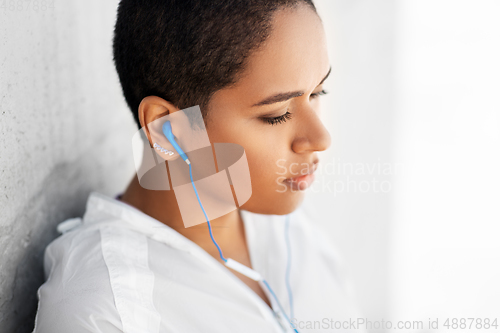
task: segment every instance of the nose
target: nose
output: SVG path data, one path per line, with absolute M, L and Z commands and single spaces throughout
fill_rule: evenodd
M 297 123 L 298 128 L 296 132 L 297 134 L 292 144 L 292 150 L 296 153 L 303 153 L 308 152 L 323 151 L 329 148 L 331 144 L 331 136 L 321 120 L 318 113 L 310 107 L 302 110 L 302 116 Z

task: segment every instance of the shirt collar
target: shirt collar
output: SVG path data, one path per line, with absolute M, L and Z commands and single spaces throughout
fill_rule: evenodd
M 89 196 L 87 201 L 85 213 L 83 217 L 83 226 L 89 228 L 97 228 L 101 225 L 106 224 L 113 224 L 116 228 L 124 227 L 143 234 L 152 239 L 166 244 L 179 250 L 191 253 L 201 258 L 209 256 L 200 246 L 167 225 L 148 215 L 136 208 L 126 203 L 96 191 L 92 191 Z M 265 215 L 254 213 L 240 209 L 241 216 L 243 221 L 248 246 L 254 269 L 260 269 L 263 271 L 267 269 L 264 262 L 258 258 L 265 258 L 268 247 L 267 241 L 257 247 L 257 235 L 269 237 L 266 231 L 272 221 L 267 219 L 270 215 Z M 255 217 L 261 217 L 257 219 L 260 223 L 255 224 Z M 208 233 L 206 237 L 210 237 Z
M 201 249 L 198 245 L 176 231 L 167 225 L 144 213 L 137 208 L 96 191 L 92 191 L 89 196 L 86 205 L 86 210 L 83 219 L 83 225 L 87 227 L 97 226 L 110 223 L 116 225 L 116 227 L 124 227 L 141 233 L 153 239 L 167 244 L 171 246 L 187 252 L 197 251 Z

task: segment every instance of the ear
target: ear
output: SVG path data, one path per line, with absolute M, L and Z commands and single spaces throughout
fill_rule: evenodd
M 156 153 L 165 160 L 172 160 L 178 157 L 178 154 L 163 133 L 162 126 L 161 126 L 163 122 L 159 121 L 154 121 L 174 112 L 181 110 L 170 102 L 163 99 L 157 96 L 146 96 L 141 102 L 138 109 L 138 116 L 140 123 L 146 134 L 151 147 L 152 149 L 155 142 L 163 148 L 173 151 L 175 154 L 171 156 L 155 149 Z

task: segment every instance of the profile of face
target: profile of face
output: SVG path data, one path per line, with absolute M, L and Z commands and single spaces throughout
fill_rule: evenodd
M 211 143 L 234 143 L 242 146 L 245 150 L 249 166 L 252 189 L 251 198 L 240 207 L 253 213 L 281 215 L 291 213 L 302 202 L 306 185 L 305 181 L 294 185 L 286 180 L 311 172 L 316 168 L 318 160 L 317 152 L 325 150 L 330 146 L 330 136 L 319 117 L 319 97 L 323 90 L 322 85 L 330 70 L 325 35 L 322 23 L 317 14 L 307 5 L 301 4 L 293 8 L 279 9 L 273 16 L 271 33 L 264 43 L 255 51 L 249 55 L 246 66 L 235 84 L 217 91 L 212 96 L 208 104 L 208 119 L 206 129 Z M 151 95 L 143 100 L 139 109 L 141 123 L 149 123 L 165 114 L 146 111 L 155 103 L 164 104 L 172 112 L 172 104 Z
M 252 196 L 241 208 L 255 213 L 283 215 L 294 211 L 303 199 L 305 182 L 299 185 L 299 191 L 285 180 L 313 171 L 313 165 L 318 161 L 317 152 L 325 150 L 330 146 L 331 137 L 319 117 L 319 96 L 323 89 L 322 84 L 329 72 L 330 67 L 328 58 L 325 33 L 320 19 L 314 11 L 305 5 L 300 5 L 294 9 L 284 9 L 277 12 L 273 20 L 273 29 L 268 39 L 257 51 L 250 55 L 247 66 L 242 76 L 235 85 L 218 91 L 213 95 L 208 106 L 209 118 L 207 130 L 211 142 L 230 142 L 239 144 L 245 149 L 249 165 L 252 188 Z M 281 120 L 271 120 L 284 115 Z

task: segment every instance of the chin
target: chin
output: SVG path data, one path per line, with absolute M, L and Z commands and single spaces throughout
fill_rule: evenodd
M 282 193 L 276 193 L 277 195 L 269 196 L 265 199 L 261 196 L 254 197 L 254 195 L 243 205 L 239 208 L 254 213 L 261 214 L 284 215 L 290 214 L 298 208 L 303 201 L 305 196 L 305 191 L 291 191 L 289 190 Z

